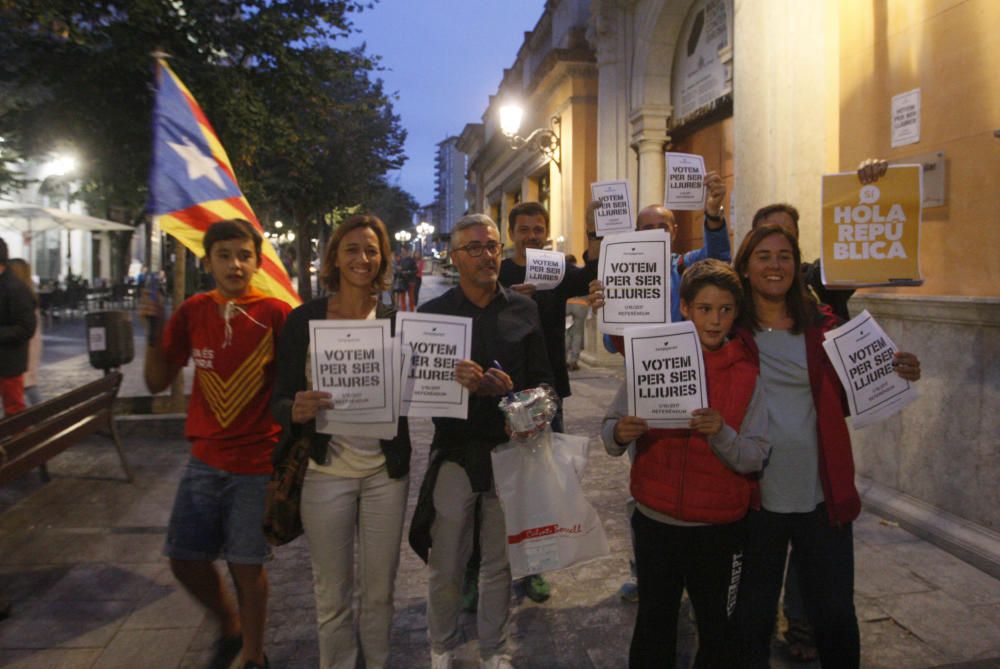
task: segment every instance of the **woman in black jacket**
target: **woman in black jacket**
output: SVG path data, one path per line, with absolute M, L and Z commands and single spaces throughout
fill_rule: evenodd
M 383 223 L 375 216 L 359 215 L 343 221 L 329 241 L 323 259 L 321 278 L 331 295 L 305 303 L 290 314 L 278 342 L 279 366 L 273 400 L 274 414 L 284 429 L 282 441 L 275 453 L 276 462 L 283 458 L 292 442 L 303 436 L 311 436 L 310 461 L 301 496 L 301 517 L 309 541 L 314 578 L 320 648 L 320 664 L 323 669 L 355 668 L 359 648 L 369 669 L 384 668 L 388 659 L 394 588 L 407 497 L 410 444 L 406 419 L 401 417 L 397 434 L 392 440 L 316 433 L 315 418 L 321 410 L 334 408 L 329 393 L 312 390 L 309 331 L 309 320 L 394 318 L 395 310 L 378 302 L 378 295 L 384 290 L 389 259 L 388 233 Z M 357 628 L 354 621 L 354 535 L 359 536 L 357 578 L 360 588 Z

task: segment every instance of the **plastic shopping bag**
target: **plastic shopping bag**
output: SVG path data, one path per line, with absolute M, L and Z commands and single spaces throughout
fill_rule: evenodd
M 546 430 L 528 440 L 516 440 L 496 448 L 492 455 L 494 477 L 505 516 L 509 559 L 514 578 L 556 570 L 609 554 L 608 542 L 597 513 L 585 498 L 580 482 L 580 475 L 586 460 L 587 438 L 556 433 Z

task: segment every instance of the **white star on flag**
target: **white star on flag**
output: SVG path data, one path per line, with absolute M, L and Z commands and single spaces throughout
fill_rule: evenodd
M 218 166 L 214 160 L 200 151 L 196 146 L 192 144 L 189 138 L 185 137 L 182 144 L 167 142 L 170 147 L 183 159 L 186 165 L 188 178 L 193 181 L 202 177 L 206 177 L 220 189 L 225 189 L 225 183 L 217 170 Z

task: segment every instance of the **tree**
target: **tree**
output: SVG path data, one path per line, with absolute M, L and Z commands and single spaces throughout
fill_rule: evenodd
M 25 156 L 40 156 L 64 141 L 73 144 L 83 163 L 84 193 L 91 210 L 108 213 L 112 207 L 125 208 L 131 221 L 141 220 L 145 206 L 147 174 L 150 161 L 153 59 L 150 52 L 156 48 L 172 55 L 172 66 L 198 99 L 222 140 L 246 195 L 258 211 L 289 212 L 300 225 L 316 219 L 335 205 L 355 204 L 365 198 L 382 173 L 402 164 L 404 132 L 379 79 L 371 79 L 379 63 L 361 49 L 343 51 L 331 45 L 353 30 L 351 16 L 374 3 L 349 0 L 132 0 L 127 3 L 99 0 L 0 0 L 0 91 L 9 92 L 0 108 L 0 136 L 14 138 L 14 149 Z
M 419 203 L 411 194 L 396 185 L 392 185 L 383 180 L 380 186 L 366 204 L 368 209 L 375 214 L 385 223 L 391 234 L 400 230 L 412 227 L 413 218 L 419 208 Z

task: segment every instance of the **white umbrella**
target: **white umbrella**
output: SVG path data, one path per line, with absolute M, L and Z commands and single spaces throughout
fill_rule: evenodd
M 111 231 L 131 231 L 135 229 L 131 226 L 98 218 L 32 204 L 13 203 L 0 201 L 0 228 L 31 234 L 55 229 L 82 230 L 94 232 Z

